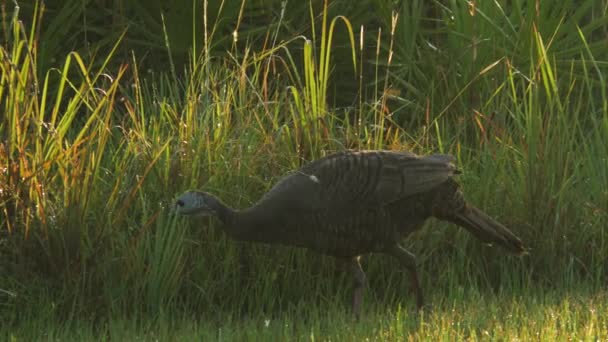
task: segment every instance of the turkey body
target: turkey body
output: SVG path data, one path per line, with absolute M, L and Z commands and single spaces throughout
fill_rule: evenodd
M 466 202 L 459 186 L 453 178 L 459 172 L 452 163 L 453 157 L 446 155 L 419 156 L 409 152 L 389 151 L 345 151 L 309 163 L 284 177 L 253 206 L 243 210 L 234 210 L 225 206 L 213 196 L 203 192 L 190 192 L 183 195 L 176 203 L 183 214 L 193 214 L 202 210 L 219 217 L 231 237 L 238 240 L 302 247 L 335 257 L 349 266 L 355 279 L 355 292 L 353 298 L 353 310 L 358 316 L 362 297 L 362 292 L 366 278 L 359 262 L 359 256 L 369 253 L 383 253 L 393 256 L 409 271 L 418 307 L 423 307 L 423 298 L 418 279 L 415 256 L 400 246 L 400 241 L 409 234 L 422 227 L 426 220 L 431 217 L 452 222 L 466 229 L 482 241 L 500 246 L 509 251 L 519 254 L 525 251 L 521 240 L 501 224 Z
M 452 177 L 459 172 L 451 162 L 453 158 L 448 155 L 434 155 L 422 157 L 406 152 L 382 151 L 348 151 L 331 155 L 308 164 L 283 178 L 252 207 L 242 212 L 240 219 L 232 223 L 242 227 L 247 226 L 246 233 L 235 237 L 241 240 L 283 244 L 311 249 L 321 253 L 344 258 L 353 257 L 372 252 L 382 252 L 391 248 L 409 234 L 422 226 L 429 217 L 435 217 L 450 221 L 458 221 L 458 215 L 470 210 L 458 185 Z M 502 243 L 516 251 L 524 251 L 521 242 L 513 235 L 511 240 L 499 235 L 495 237 L 499 241 L 485 241 Z
M 258 219 L 249 230 L 249 233 L 239 238 L 243 240 L 300 247 L 313 250 L 320 253 L 342 258 L 354 257 L 374 252 L 381 252 L 394 245 L 412 232 L 420 228 L 430 216 L 427 203 L 429 195 L 419 194 L 406 197 L 391 203 L 376 206 L 352 204 L 344 207 L 309 209 L 287 201 L 280 203 L 278 212 L 272 217 Z M 261 204 L 260 211 L 265 206 Z

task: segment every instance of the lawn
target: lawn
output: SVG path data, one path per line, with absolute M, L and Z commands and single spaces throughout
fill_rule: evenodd
M 63 324 L 49 324 L 49 320 L 33 318 L 3 333 L 5 340 L 19 341 L 40 340 L 105 340 L 134 341 L 138 340 L 179 341 L 239 341 L 243 340 L 276 341 L 292 341 L 367 340 L 371 341 L 468 340 L 503 340 L 516 341 L 543 340 L 560 341 L 565 340 L 600 341 L 608 338 L 608 302 L 605 290 L 594 290 L 583 285 L 573 286 L 574 290 L 530 288 L 494 293 L 459 287 L 450 297 L 436 292 L 430 299 L 434 305 L 421 313 L 413 309 L 413 301 L 377 302 L 373 298 L 368 298 L 361 319 L 355 320 L 343 303 L 330 299 L 316 303 L 308 303 L 301 297 L 285 309 L 269 313 L 255 311 L 239 314 L 221 311 L 190 314 L 159 313 L 157 317 L 142 319 L 112 318 L 94 327 L 90 321 L 75 318 Z

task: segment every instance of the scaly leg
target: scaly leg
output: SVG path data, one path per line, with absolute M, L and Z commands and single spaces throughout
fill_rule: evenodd
M 411 284 L 415 294 L 417 306 L 420 311 L 424 305 L 424 301 L 422 291 L 419 282 L 416 266 L 416 257 L 410 252 L 400 246 L 397 245 L 387 251 L 386 253 L 396 258 L 402 266 L 404 266 L 410 273 L 411 280 Z
M 353 313 L 357 319 L 360 317 L 360 310 L 362 302 L 363 297 L 363 293 L 366 283 L 366 276 L 360 264 L 360 257 L 356 257 L 354 258 L 346 260 L 354 279 L 354 290 L 353 294 L 352 307 Z

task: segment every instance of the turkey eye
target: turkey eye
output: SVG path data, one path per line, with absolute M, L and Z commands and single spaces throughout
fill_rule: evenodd
M 181 200 L 177 200 L 176 203 L 176 205 L 182 207 L 180 206 L 184 206 L 184 202 Z

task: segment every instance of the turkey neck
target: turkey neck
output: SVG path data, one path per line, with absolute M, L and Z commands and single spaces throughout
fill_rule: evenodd
M 225 205 L 221 204 L 217 211 L 217 217 L 223 224 L 223 230 L 233 239 L 245 241 L 257 240 L 256 237 L 262 230 L 264 219 L 263 215 L 253 207 L 241 210 L 235 210 Z

